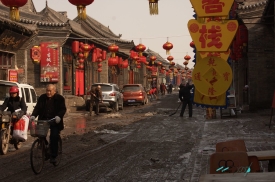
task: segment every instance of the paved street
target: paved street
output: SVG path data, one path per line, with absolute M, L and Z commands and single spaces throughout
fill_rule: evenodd
M 51 164 L 46 163 L 42 173 L 38 175 L 33 174 L 28 163 L 29 150 L 30 144 L 25 143 L 24 147 L 17 151 L 10 151 L 6 156 L 1 156 L 0 165 L 6 167 L 1 170 L 0 181 L 50 181 L 126 181 L 190 181 L 195 182 L 199 180 L 200 175 L 208 173 L 209 167 L 209 155 L 215 152 L 215 145 L 217 142 L 235 139 L 244 139 L 247 147 L 247 151 L 254 151 L 275 149 L 275 127 L 269 128 L 263 124 L 269 122 L 270 115 L 270 110 L 265 110 L 254 113 L 246 113 L 238 114 L 238 118 L 230 117 L 221 120 L 217 111 L 217 119 L 205 119 L 205 109 L 194 106 L 193 117 L 189 118 L 186 110 L 183 118 L 179 118 L 179 111 L 173 116 L 168 115 L 174 112 L 178 105 L 177 92 L 160 98 L 145 106 L 128 106 L 118 113 L 100 113 L 100 116 L 89 117 L 85 111 L 79 111 L 68 115 L 65 120 L 66 129 L 62 132 L 64 153 L 62 162 L 59 166 L 54 168 Z M 267 162 L 261 162 L 261 167 L 263 171 L 267 171 Z M 18 158 L 25 165 L 17 164 Z M 34 139 L 30 138 L 27 142 L 31 143 Z

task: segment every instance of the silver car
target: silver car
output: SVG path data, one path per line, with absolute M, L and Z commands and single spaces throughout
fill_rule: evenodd
M 100 103 L 100 107 L 107 107 L 111 108 L 116 111 L 121 110 L 123 110 L 123 94 L 121 93 L 117 84 L 109 83 L 96 83 L 91 86 L 93 87 L 97 87 L 99 84 L 101 87 L 102 94 L 103 100 L 103 101 L 104 102 Z

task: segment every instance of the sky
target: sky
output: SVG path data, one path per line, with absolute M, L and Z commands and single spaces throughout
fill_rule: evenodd
M 158 3 L 159 15 L 150 15 L 149 10 L 149 0 L 94 0 L 94 2 L 86 7 L 87 16 L 88 15 L 98 21 L 105 26 L 109 26 L 110 30 L 117 35 L 122 34 L 121 39 L 129 40 L 133 40 L 136 46 L 141 43 L 151 50 L 155 51 L 162 57 L 166 59 L 168 56 L 162 46 L 168 41 L 173 44 L 173 49 L 170 50 L 171 54 L 174 58 L 174 62 L 183 66 L 184 58 L 187 54 L 192 58 L 187 66 L 191 69 L 194 64 L 192 61 L 194 56 L 193 49 L 189 46 L 192 40 L 187 27 L 188 20 L 193 19 L 194 12 L 191 4 L 189 0 L 159 0 Z M 67 0 L 47 0 L 48 6 L 57 11 L 67 11 L 68 17 L 70 19 L 74 19 L 77 15 L 77 8 Z M 35 7 L 38 12 L 45 8 L 46 0 L 33 0 Z

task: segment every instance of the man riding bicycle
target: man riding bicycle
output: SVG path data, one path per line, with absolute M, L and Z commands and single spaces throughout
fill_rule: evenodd
M 66 112 L 66 108 L 65 101 L 64 97 L 56 92 L 56 86 L 52 84 L 48 84 L 46 87 L 46 93 L 40 96 L 31 116 L 31 121 L 35 119 L 38 115 L 38 120 L 48 120 L 54 118 L 55 118 L 56 122 L 50 126 L 50 143 L 51 155 L 50 162 L 52 163 L 56 163 L 56 158 L 58 154 L 58 142 L 60 131 L 64 129 L 64 127 L 63 118 Z

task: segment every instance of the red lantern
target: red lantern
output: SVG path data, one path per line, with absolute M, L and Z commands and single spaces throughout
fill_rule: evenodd
M 79 59 L 78 62 L 82 64 L 84 63 L 84 59 Z
M 188 55 L 187 55 L 183 58 L 188 61 L 192 58 Z
M 174 58 L 172 57 L 174 56 L 169 56 L 168 55 L 167 60 L 171 62 Z
M 103 61 L 100 57 L 99 59 L 98 57 L 97 62 L 102 62 Z
M 72 53 L 76 55 L 78 52 L 79 54 L 79 41 L 73 41 L 72 44 Z
M 111 44 L 108 48 L 108 49 L 111 53 L 111 57 L 115 57 L 117 55 L 115 54 L 119 49 L 119 47 L 117 45 L 113 44 Z
M 160 62 L 157 63 L 158 66 L 162 66 L 162 63 Z
M 84 58 L 84 54 L 83 53 L 79 53 L 78 56 L 79 59 L 83 59 Z
M 84 44 L 80 47 L 83 51 L 85 59 L 86 58 L 88 57 L 90 50 L 94 47 L 92 44 L 92 46 L 86 43 Z
M 102 66 L 102 64 L 100 62 L 97 66 L 99 67 L 97 68 L 101 68 Z
M 128 64 L 128 60 L 127 59 L 123 61 L 122 64 L 122 68 L 127 68 L 129 63 Z
M 155 63 L 153 62 L 157 59 L 156 56 L 155 57 L 154 55 L 150 57 L 150 59 L 153 65 Z
M 84 67 L 84 65 L 83 64 L 79 64 L 78 67 L 79 69 L 83 69 Z
M 118 67 L 122 68 L 123 64 L 123 60 L 120 56 L 118 59 Z
M 102 68 L 98 68 L 97 70 L 98 72 L 102 72 Z
M 108 60 L 108 66 L 116 66 L 118 63 L 118 59 L 115 57 L 110 57 Z
M 141 65 L 139 64 L 136 66 L 139 70 L 141 67 Z
M 175 62 L 171 62 L 170 65 L 174 66 L 175 64 Z
M 167 50 L 166 51 L 166 55 L 170 55 L 170 51 L 173 47 L 173 44 L 167 41 L 163 46 L 163 49 Z
M 5 6 L 10 7 L 10 19 L 14 21 L 18 21 L 20 20 L 19 11 L 19 7 L 21 7 L 25 5 L 28 1 L 29 0 L 1 0 L 1 1 Z
M 149 3 L 150 15 L 157 15 L 158 13 L 158 0 L 149 0 Z
M 183 64 L 186 66 L 188 63 L 188 61 L 185 61 Z
M 93 0 L 68 0 L 70 3 L 76 6 L 77 6 L 78 15 L 79 19 L 87 20 L 86 19 L 86 6 L 91 4 L 95 1 Z
M 195 45 L 193 41 L 191 42 L 190 43 L 190 47 L 195 48 Z
M 139 51 L 139 56 L 142 56 L 142 52 L 147 48 L 142 44 L 140 44 L 135 47 L 135 48 L 138 53 Z
M 185 67 L 185 70 L 189 70 L 189 68 L 187 67 Z

